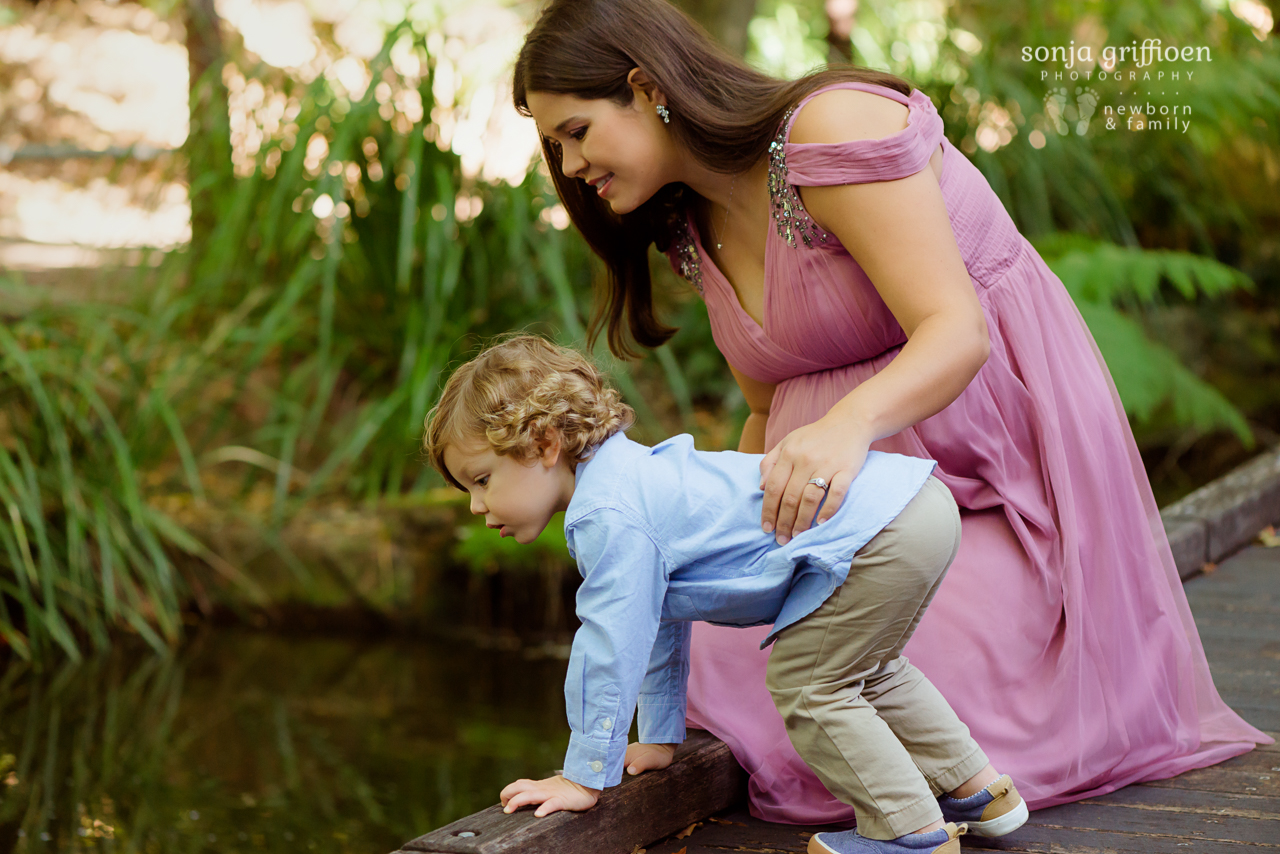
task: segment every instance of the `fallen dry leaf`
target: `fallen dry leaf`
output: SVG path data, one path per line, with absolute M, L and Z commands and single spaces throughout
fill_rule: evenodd
M 677 839 L 682 839 L 692 834 L 696 828 L 702 824 L 702 822 L 695 822 L 676 834 L 674 838 Z M 677 854 L 681 854 L 678 851 Z
M 708 818 L 708 821 L 719 824 L 745 827 L 747 824 L 719 818 L 713 816 Z
M 1276 527 L 1269 525 L 1259 532 L 1256 539 L 1259 544 L 1268 548 L 1280 547 L 1280 534 L 1277 534 Z
M 1201 568 L 1201 572 L 1205 574 L 1210 574 L 1216 571 L 1218 567 L 1216 563 L 1212 562 L 1205 562 Z
M 642 848 L 637 844 L 629 854 L 646 854 L 646 848 Z

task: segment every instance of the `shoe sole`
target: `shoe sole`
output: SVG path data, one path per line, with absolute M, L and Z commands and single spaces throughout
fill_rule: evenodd
M 1025 801 L 1021 801 L 1013 810 L 999 817 L 986 821 L 971 821 L 967 822 L 969 834 L 989 838 L 998 837 L 1010 833 L 1023 825 L 1029 819 L 1029 811 Z
M 807 847 L 807 854 L 837 854 L 833 850 L 818 840 L 816 833 L 809 840 Z
M 810 838 L 807 847 L 807 854 L 839 854 L 819 840 L 817 833 Z M 949 840 L 933 850 L 932 854 L 961 854 L 961 846 L 958 838 Z

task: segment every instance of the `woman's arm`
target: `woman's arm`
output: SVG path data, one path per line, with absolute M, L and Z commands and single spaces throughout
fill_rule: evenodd
M 738 450 L 745 453 L 765 453 L 765 433 L 771 404 L 776 386 L 752 379 L 730 365 L 730 369 L 742 392 L 750 410 L 739 441 Z
M 837 238 L 865 272 L 909 339 L 889 365 L 845 396 L 823 418 L 786 436 L 761 463 L 766 492 L 762 525 L 767 532 L 773 526 L 781 543 L 807 528 L 822 497 L 822 490 L 806 485 L 811 477 L 824 477 L 830 485 L 830 495 L 817 522 L 825 521 L 838 509 L 871 444 L 935 414 L 956 399 L 984 364 L 990 350 L 985 318 L 954 236 L 936 175 L 928 166 L 915 174 L 895 181 L 801 188 L 802 201 L 815 222 Z M 906 107 L 888 99 L 863 92 L 840 90 L 816 96 L 798 117 L 791 134 L 792 142 L 829 142 L 881 138 L 906 127 Z

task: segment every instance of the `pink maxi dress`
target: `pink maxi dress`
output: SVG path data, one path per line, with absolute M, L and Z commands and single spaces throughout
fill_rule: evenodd
M 943 692 L 999 771 L 1011 774 L 1032 808 L 1051 806 L 1213 764 L 1271 740 L 1227 708 L 1216 691 L 1134 439 L 1105 363 L 1063 284 L 1018 230 L 984 177 L 943 135 L 943 123 L 929 97 L 917 89 L 908 97 L 883 86 L 850 83 L 833 86 L 874 92 L 909 106 L 909 126 L 887 138 L 835 144 L 787 143 L 795 112 L 790 113 L 771 149 L 770 185 L 775 216 L 766 241 L 763 329 L 743 310 L 731 285 L 703 252 L 693 222 L 668 251 L 673 266 L 703 294 L 718 349 L 743 374 L 777 386 L 766 431 L 766 448 L 825 414 L 840 398 L 891 362 L 907 338 L 865 274 L 833 235 L 825 235 L 804 211 L 795 187 L 895 180 L 922 170 L 939 144 L 944 152 L 941 188 L 954 234 L 985 313 L 991 345 L 989 359 L 960 397 L 941 412 L 871 447 L 937 460 L 939 477 L 953 492 L 963 515 L 963 545 L 905 653 Z M 724 739 L 750 775 L 750 809 L 760 819 L 788 823 L 850 822 L 854 811 L 831 795 L 795 753 L 765 686 L 766 652 L 757 648 L 769 627 L 742 630 L 697 623 L 693 632 L 688 721 Z

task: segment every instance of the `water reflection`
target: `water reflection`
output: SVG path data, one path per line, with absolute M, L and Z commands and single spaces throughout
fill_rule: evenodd
M 117 651 L 103 658 L 41 675 L 14 664 L 0 678 L 0 853 L 73 851 L 156 852 L 316 851 L 385 852 L 424 832 L 496 802 L 500 787 L 516 777 L 547 773 L 560 765 L 567 740 L 562 691 L 565 662 L 450 643 L 282 638 L 243 630 L 219 630 L 198 638 L 172 658 L 155 658 L 141 651 Z

